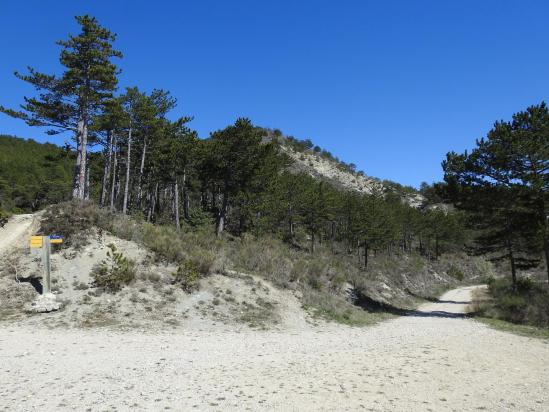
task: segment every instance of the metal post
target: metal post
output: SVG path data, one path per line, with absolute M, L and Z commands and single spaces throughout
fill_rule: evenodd
M 50 257 L 51 249 L 50 240 L 50 236 L 43 236 L 43 258 L 42 256 L 43 263 L 43 295 L 51 294 L 51 276 Z

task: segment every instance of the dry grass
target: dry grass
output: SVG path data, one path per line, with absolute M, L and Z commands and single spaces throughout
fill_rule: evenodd
M 208 225 L 194 227 L 186 225 L 179 232 L 172 226 L 153 225 L 142 221 L 110 213 L 91 204 L 78 208 L 72 202 L 53 206 L 44 216 L 43 228 L 66 236 L 69 244 L 80 247 L 93 232 L 92 227 L 96 226 L 118 237 L 140 243 L 155 253 L 155 260 L 181 267 L 179 279 L 190 292 L 199 286 L 198 280 L 214 273 L 225 273 L 230 269 L 261 276 L 280 288 L 296 291 L 302 296 L 303 306 L 320 316 L 349 324 L 370 324 L 384 316 L 378 313 L 370 313 L 354 306 L 347 297 L 346 290 L 351 286 L 372 299 L 408 307 L 416 304 L 418 300 L 406 292 L 409 288 L 416 296 L 434 296 L 444 289 L 459 284 L 458 277 L 468 279 L 487 269 L 463 257 L 444 256 L 437 262 L 429 262 L 418 256 L 380 256 L 373 258 L 367 272 L 362 267 L 358 257 L 337 249 L 335 255 L 328 244 L 320 245 L 314 255 L 302 249 L 292 247 L 277 238 L 267 235 L 257 237 L 247 234 L 240 238 L 228 236 L 215 237 L 213 228 Z M 149 273 L 149 280 L 154 284 L 160 284 L 160 278 Z M 253 311 L 259 312 L 261 306 L 253 303 Z M 437 271 L 441 276 L 432 276 Z
M 490 318 L 482 317 L 478 317 L 475 319 L 495 329 L 503 331 L 512 333 L 523 336 L 536 338 L 549 340 L 549 329 L 526 325 L 522 325 L 509 322 L 499 319 Z

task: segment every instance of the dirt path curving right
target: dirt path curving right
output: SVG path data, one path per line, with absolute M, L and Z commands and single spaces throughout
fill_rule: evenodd
M 334 324 L 281 331 L 221 331 L 181 330 L 151 333 L 146 331 L 119 332 L 102 329 L 44 329 L 14 324 L 5 326 L 0 335 L 0 403 L 9 411 L 44 410 L 200 410 L 223 411 L 228 410 L 335 411 L 345 410 L 404 411 L 547 411 L 549 403 L 549 346 L 547 342 L 497 331 L 464 316 L 473 288 L 462 288 L 446 293 L 439 302 L 425 304 L 411 316 L 401 317 L 370 328 L 352 328 Z

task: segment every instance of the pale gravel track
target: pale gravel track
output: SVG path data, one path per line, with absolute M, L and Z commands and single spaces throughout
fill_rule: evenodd
M 472 287 L 450 291 L 441 297 L 441 302 L 424 304 L 414 316 L 401 317 L 370 328 L 352 328 L 333 324 L 282 331 L 251 331 L 241 332 L 186 330 L 161 333 L 148 333 L 143 331 L 121 332 L 98 329 L 37 329 L 27 324 L 0 323 L 0 410 L 14 411 L 105 410 L 261 410 L 298 411 L 308 410 L 443 411 L 545 411 L 549 410 L 549 342 L 496 331 L 461 315 L 466 311 Z M 33 220 L 27 216 L 8 227 L 13 229 L 0 246 L 6 247 L 18 239 L 20 243 Z
M 395 319 L 370 328 L 354 328 L 332 325 L 297 330 L 258 332 L 218 332 L 184 331 L 155 334 L 98 330 L 33 330 L 26 326 L 10 325 L 0 331 L 0 409 L 21 411 L 34 410 L 161 410 L 168 407 L 174 410 L 351 410 L 444 411 L 492 410 L 547 411 L 549 404 L 549 346 L 546 342 L 496 331 L 470 319 L 443 317 L 464 311 L 466 304 L 446 302 L 424 304 L 419 315 Z M 463 288 L 448 292 L 442 297 L 443 301 L 468 302 L 471 288 Z
M 16 215 L 9 219 L 8 223 L 4 227 L 0 228 L 0 255 L 4 252 L 8 250 L 13 246 L 20 245 L 24 240 L 24 235 L 27 234 L 33 223 L 34 215 L 30 214 L 22 214 L 20 215 Z

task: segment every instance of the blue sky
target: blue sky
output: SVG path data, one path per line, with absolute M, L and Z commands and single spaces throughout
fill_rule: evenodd
M 369 175 L 413 186 L 442 179 L 440 164 L 447 150 L 461 151 L 473 147 L 475 139 L 485 135 L 495 120 L 509 118 L 514 112 L 549 98 L 549 2 L 540 0 L 378 1 L 164 1 L 0 0 L 0 104 L 15 108 L 33 89 L 13 76 L 13 70 L 23 70 L 29 65 L 49 74 L 59 72 L 58 49 L 54 42 L 78 30 L 72 16 L 88 13 L 119 35 L 115 46 L 126 55 L 120 62 L 122 87 L 136 85 L 145 90 L 160 88 L 169 89 L 180 102 L 172 117 L 191 115 L 196 118 L 191 124 L 203 137 L 245 115 L 259 125 L 281 129 L 284 133 L 311 140 L 347 162 L 352 162 Z M 49 137 L 41 130 L 0 114 L 0 133 L 62 143 L 70 136 Z

